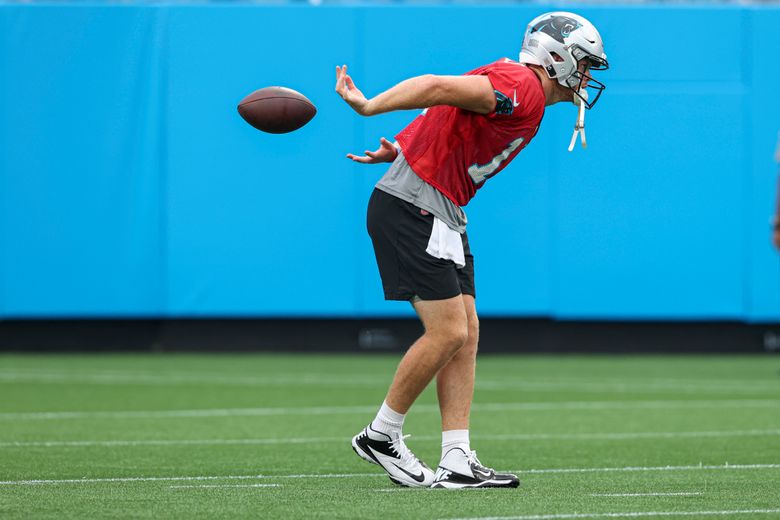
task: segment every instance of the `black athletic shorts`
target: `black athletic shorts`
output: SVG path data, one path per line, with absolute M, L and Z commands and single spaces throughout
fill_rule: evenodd
M 474 262 L 465 232 L 462 236 L 466 267 L 458 269 L 453 261 L 435 258 L 426 252 L 434 221 L 433 215 L 403 200 L 375 188 L 368 205 L 367 227 L 373 243 L 376 258 L 384 289 L 385 300 L 411 300 L 416 296 L 423 300 L 441 300 L 464 294 L 475 296 L 474 271 Z

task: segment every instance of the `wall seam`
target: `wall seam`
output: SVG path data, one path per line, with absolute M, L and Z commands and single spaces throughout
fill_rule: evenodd
M 752 153 L 753 114 L 751 109 L 753 104 L 752 78 L 753 72 L 752 53 L 752 23 L 753 9 L 749 7 L 744 7 L 741 14 L 742 28 L 741 32 L 743 61 L 742 62 L 742 81 L 744 89 L 743 108 L 743 123 L 746 136 L 742 143 L 742 151 L 745 167 L 742 171 L 742 244 L 743 254 L 742 279 L 742 306 L 741 319 L 748 322 L 752 315 L 752 276 L 753 268 L 751 211 L 752 203 L 752 181 L 755 174 Z

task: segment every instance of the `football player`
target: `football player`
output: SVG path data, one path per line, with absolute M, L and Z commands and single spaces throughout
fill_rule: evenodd
M 408 79 L 368 100 L 347 73 L 347 66 L 336 67 L 336 92 L 360 115 L 369 116 L 396 110 L 426 109 L 396 136 L 395 144 L 382 137 L 378 150 L 346 157 L 361 163 L 393 163 L 373 191 L 368 207 L 367 220 L 386 299 L 410 301 L 423 324 L 425 333 L 410 347 L 399 364 L 386 398 L 373 421 L 352 439 L 352 447 L 360 457 L 383 468 L 397 485 L 442 488 L 517 487 L 520 483 L 516 475 L 500 473 L 483 465 L 469 446 L 469 419 L 473 393 L 479 328 L 475 302 L 474 263 L 466 231 L 467 217 L 462 209 L 492 176 L 500 172 L 536 135 L 546 107 L 559 102 L 575 102 L 580 111 L 572 143 L 581 129 L 584 144 L 584 110 L 594 107 L 605 86 L 591 77 L 591 71 L 609 67 L 600 34 L 588 20 L 574 13 L 554 12 L 539 16 L 527 26 L 518 62 L 505 58 L 459 76 L 425 75 Z M 402 428 L 407 411 L 435 376 L 442 423 L 442 452 L 436 473 L 414 456 L 405 443 Z

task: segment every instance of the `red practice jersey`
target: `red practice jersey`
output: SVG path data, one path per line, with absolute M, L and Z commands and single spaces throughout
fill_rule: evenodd
M 465 75 L 486 75 L 494 88 L 497 100 L 495 111 L 485 115 L 446 105 L 439 105 L 427 109 L 395 137 L 411 169 L 427 183 L 435 187 L 456 204 L 464 207 L 488 179 L 502 170 L 535 136 L 544 114 L 545 98 L 540 81 L 532 70 L 514 61 L 505 59 L 473 70 Z

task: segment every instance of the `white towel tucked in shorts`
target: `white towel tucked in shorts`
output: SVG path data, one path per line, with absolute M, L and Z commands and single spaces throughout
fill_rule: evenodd
M 434 223 L 426 252 L 432 256 L 442 259 L 453 261 L 459 269 L 465 267 L 465 259 L 462 238 L 461 234 L 451 229 L 442 221 L 438 218 L 434 216 Z

